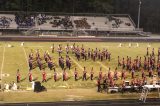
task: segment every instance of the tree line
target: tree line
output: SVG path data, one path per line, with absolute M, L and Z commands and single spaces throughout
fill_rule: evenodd
M 114 14 L 129 14 L 137 25 L 138 15 L 139 0 L 0 0 L 0 11 L 25 11 L 48 12 L 55 12 L 74 13 L 95 13 Z M 144 30 L 144 31 L 156 33 L 160 33 L 160 0 L 140 0 L 142 1 L 141 8 L 141 16 L 140 27 L 145 29 Z

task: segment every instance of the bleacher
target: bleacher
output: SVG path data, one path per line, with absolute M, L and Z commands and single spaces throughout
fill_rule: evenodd
M 126 34 L 136 34 L 140 32 L 135 30 L 137 29 L 136 28 L 135 25 L 133 21 L 130 17 L 129 15 L 84 15 L 76 15 L 74 16 L 66 14 L 64 15 L 60 15 L 42 14 L 38 13 L 33 15 L 33 13 L 30 15 L 25 15 L 5 14 L 0 14 L 0 28 L 5 30 L 10 29 L 10 30 L 29 31 L 30 29 L 34 29 L 37 31 L 55 31 L 60 33 L 61 31 L 66 32 L 74 32 L 78 33 L 84 31 L 82 32 L 86 34 L 84 35 L 98 35 L 98 34 L 102 35 L 106 35 L 114 33 L 121 34 L 125 33 Z

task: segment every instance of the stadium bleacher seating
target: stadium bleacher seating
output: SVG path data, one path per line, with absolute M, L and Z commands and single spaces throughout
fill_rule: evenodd
M 24 15 L 4 14 L 0 14 L 0 26 L 1 28 L 18 29 L 24 29 L 34 28 L 42 30 L 72 30 L 76 29 L 88 31 L 96 31 L 94 30 L 101 31 L 133 31 L 135 30 L 135 26 L 133 21 L 132 20 L 128 15 L 120 16 L 116 15 L 102 16 L 64 16 L 57 15 L 57 16 L 43 14 L 33 15 Z

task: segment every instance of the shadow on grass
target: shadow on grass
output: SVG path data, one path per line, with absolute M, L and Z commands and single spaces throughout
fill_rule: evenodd
M 53 78 L 54 77 L 51 77 L 46 80 L 47 82 Z
M 91 77 L 87 77 L 86 80 L 89 80 L 90 78 Z
M 93 78 L 93 80 L 97 80 L 99 78 L 97 76 Z
M 56 82 L 61 80 L 63 78 L 58 78 Z
M 79 77 L 78 80 L 81 80 L 82 78 L 83 77 Z
M 39 78 L 37 77 L 32 80 L 35 81 Z
M 68 77 L 66 81 L 70 80 L 71 78 L 72 77 Z
M 22 82 L 27 79 L 26 78 L 26 77 L 22 79 L 19 81 Z

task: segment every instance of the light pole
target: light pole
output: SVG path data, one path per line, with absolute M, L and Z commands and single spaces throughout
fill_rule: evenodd
M 142 4 L 141 0 L 139 0 L 139 4 L 138 15 L 138 23 L 137 28 L 139 29 L 140 20 L 141 8 L 141 4 Z

